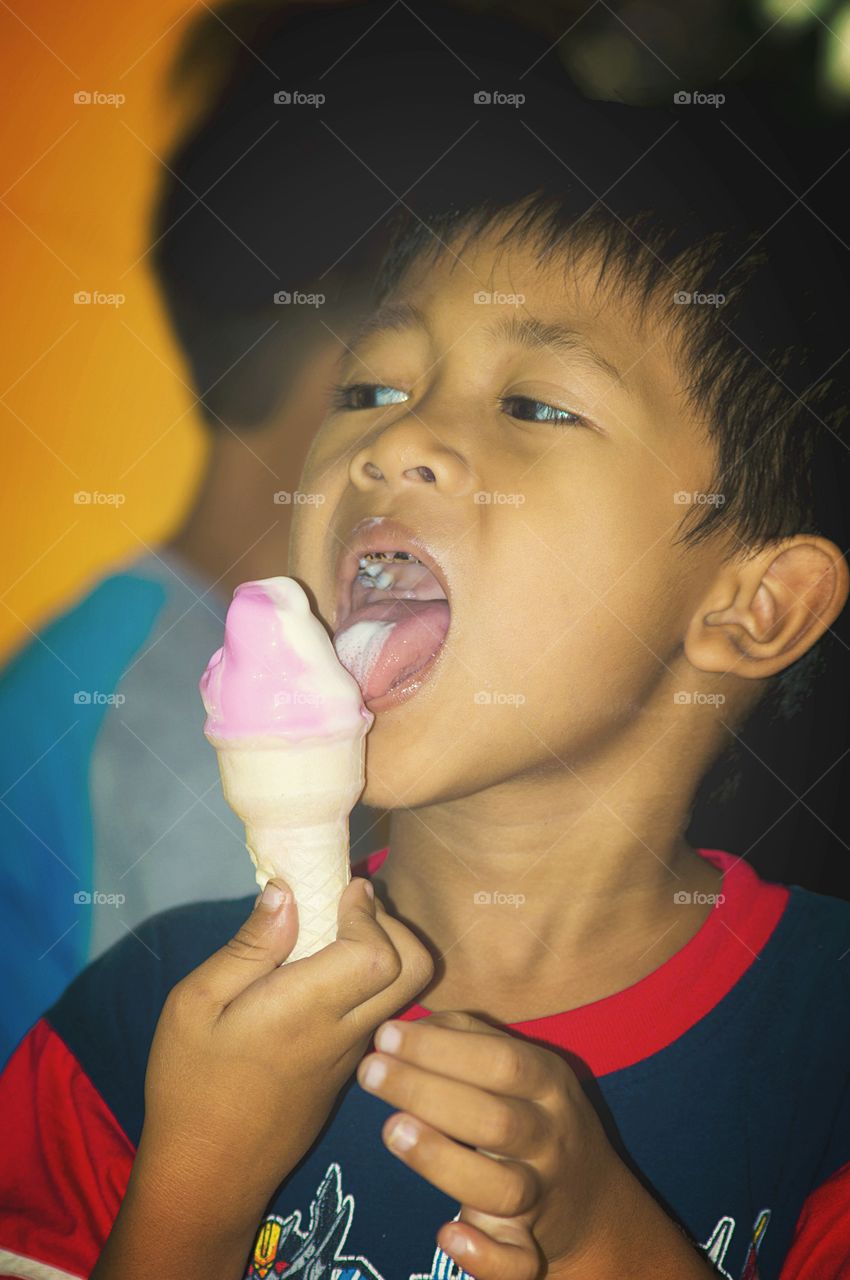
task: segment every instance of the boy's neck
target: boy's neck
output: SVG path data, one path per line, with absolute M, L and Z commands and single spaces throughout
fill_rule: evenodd
M 720 891 L 722 874 L 688 845 L 680 833 L 686 824 L 689 787 L 669 786 L 640 793 L 635 779 L 626 779 L 595 803 L 586 785 L 567 775 L 553 775 L 548 786 L 537 778 L 528 790 L 520 779 L 511 787 L 415 811 L 396 810 L 391 817 L 390 856 L 374 880 L 384 904 L 417 932 L 435 957 L 435 977 L 417 999 L 429 1009 L 475 1009 L 505 1023 L 564 1011 L 618 992 L 659 967 L 693 938 L 713 907 L 704 897 Z M 687 905 L 673 897 L 684 890 L 693 896 Z M 524 803 L 519 801 L 519 788 L 528 792 Z

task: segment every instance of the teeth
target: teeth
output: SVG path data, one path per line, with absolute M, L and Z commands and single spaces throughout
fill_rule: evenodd
M 359 571 L 356 579 L 363 585 L 386 590 L 393 585 L 394 575 L 383 567 L 395 561 L 421 563 L 417 558 L 404 551 L 386 552 L 368 552 L 359 559 Z
M 419 562 L 416 558 L 409 553 L 403 551 L 385 552 L 374 551 L 368 553 L 359 560 L 361 566 L 370 561 L 384 561 L 401 560 Z
M 380 564 L 369 564 L 364 567 L 361 561 L 361 569 L 358 575 L 358 580 L 365 585 L 375 586 L 381 589 L 385 589 L 393 584 L 393 575 L 382 569 Z

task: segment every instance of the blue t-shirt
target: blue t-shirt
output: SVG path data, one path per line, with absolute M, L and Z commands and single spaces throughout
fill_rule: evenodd
M 615 995 L 570 1011 L 515 1024 L 510 1029 L 568 1057 L 617 1150 L 723 1276 L 746 1280 L 835 1280 L 850 1276 L 850 904 L 805 890 L 764 883 L 746 863 L 720 851 L 702 850 L 723 872 L 721 896 L 694 937 L 656 971 Z M 0 1079 L 3 1118 L 14 1117 L 0 1162 L 0 1189 L 10 1208 L 0 1226 L 0 1274 L 26 1258 L 75 1276 L 88 1275 L 118 1210 L 142 1129 L 145 1067 L 156 1022 L 169 988 L 234 935 L 254 904 L 250 899 L 186 905 L 152 919 L 83 972 L 22 1043 Z M 349 1280 L 449 1280 L 464 1275 L 436 1245 L 435 1234 L 461 1207 L 385 1150 L 379 1132 L 391 1109 L 349 1079 L 316 1143 L 271 1197 L 244 1274 L 256 1280 L 291 1272 Z M 415 1002 L 398 1015 L 407 1018 L 428 1016 Z M 370 874 L 386 854 L 382 851 L 368 860 Z

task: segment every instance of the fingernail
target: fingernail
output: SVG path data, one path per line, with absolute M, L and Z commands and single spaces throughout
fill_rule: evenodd
M 391 1053 L 397 1051 L 400 1047 L 402 1039 L 402 1035 L 398 1027 L 392 1024 L 387 1024 L 380 1027 L 375 1037 L 375 1042 L 376 1046 L 379 1050 Z
M 418 1141 L 419 1133 L 418 1127 L 411 1121 L 403 1118 L 394 1128 L 387 1139 L 389 1145 L 392 1149 L 402 1151 L 408 1150 Z
M 291 895 L 271 880 L 267 882 L 261 896 L 260 905 L 265 909 L 273 911 L 278 909 L 288 901 Z
M 453 1232 L 450 1237 L 449 1245 L 452 1255 L 470 1255 L 475 1252 L 474 1248 L 465 1236 L 460 1235 Z
M 373 886 L 368 879 L 364 879 L 364 890 L 369 898 L 373 900 L 375 895 Z
M 376 1058 L 368 1063 L 363 1073 L 363 1083 L 366 1088 L 376 1088 L 383 1082 L 387 1074 L 386 1064 Z

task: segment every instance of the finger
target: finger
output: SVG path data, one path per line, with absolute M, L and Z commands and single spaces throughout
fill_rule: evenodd
M 209 998 L 217 1008 L 225 1007 L 250 985 L 274 972 L 291 952 L 298 935 L 297 908 L 289 886 L 278 876 L 268 882 L 262 894 L 258 895 L 251 914 L 235 935 L 183 980 L 185 986 L 191 986 Z
M 462 1220 L 443 1225 L 437 1233 L 436 1242 L 465 1272 L 479 1280 L 535 1280 L 544 1273 L 545 1259 L 529 1229 L 517 1223 L 505 1223 L 489 1227 L 487 1232 Z
M 462 1010 L 446 1010 L 436 1012 L 430 1015 L 432 1023 L 468 1032 L 497 1036 L 504 1034 L 504 1028 Z
M 286 981 L 288 993 L 300 993 L 324 1014 L 340 1020 L 366 1002 L 381 996 L 375 1005 L 375 1018 L 367 1027 L 370 1033 L 378 1022 L 403 1004 L 409 990 L 418 989 L 423 979 L 423 959 L 428 959 L 425 949 L 409 934 L 416 950 L 408 944 L 400 951 L 376 916 L 375 900 L 368 892 L 366 879 L 354 877 L 345 889 L 339 902 L 337 939 L 313 955 L 294 961 L 279 976 L 272 974 L 268 979 L 270 991 Z
M 483 1028 L 487 1025 L 465 1014 L 433 1014 L 414 1021 L 388 1021 L 377 1029 L 374 1046 L 380 1051 L 432 1072 L 476 1085 L 485 1080 L 489 1092 L 530 1100 L 542 1099 L 551 1093 L 553 1081 L 563 1072 L 563 1063 L 556 1055 L 526 1041 L 489 1027 L 486 1032 L 468 1027 L 471 1020 Z
M 402 968 L 398 978 L 391 986 L 364 1002 L 348 1016 L 367 1027 L 371 1036 L 379 1024 L 411 1004 L 414 1000 L 430 983 L 434 973 L 433 957 L 417 936 L 404 924 L 385 910 L 378 899 L 376 905 L 376 919 L 392 943 L 402 962 Z
M 380 1053 L 366 1055 L 358 1066 L 357 1077 L 361 1087 L 381 1098 L 391 1106 L 409 1113 L 453 1139 L 501 1156 L 532 1159 L 548 1138 L 549 1126 L 542 1112 L 533 1102 L 491 1094 L 483 1088 L 451 1079 Z
M 498 1159 L 460 1145 L 418 1118 L 404 1112 L 393 1114 L 382 1126 L 382 1138 L 388 1149 L 409 1167 L 448 1196 L 481 1212 L 501 1217 L 513 1217 L 532 1208 L 539 1198 L 539 1181 L 534 1169 L 520 1162 Z

